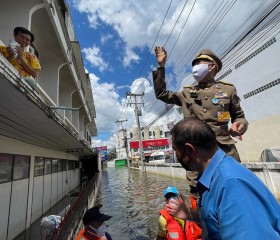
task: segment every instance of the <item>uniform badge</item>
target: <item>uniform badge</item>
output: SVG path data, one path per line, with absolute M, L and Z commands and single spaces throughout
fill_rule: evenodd
M 212 98 L 212 103 L 215 105 L 217 105 L 219 101 L 218 98 Z
M 220 89 L 217 93 L 216 91 L 215 98 L 227 98 L 227 93 L 225 93 L 221 90 Z
M 197 92 L 195 91 L 197 90 L 191 90 L 190 93 L 190 97 L 195 98 L 199 97 L 198 96 Z
M 218 116 L 217 117 L 217 121 L 220 122 L 229 122 L 230 120 L 230 113 L 227 111 L 221 111 L 217 112 Z

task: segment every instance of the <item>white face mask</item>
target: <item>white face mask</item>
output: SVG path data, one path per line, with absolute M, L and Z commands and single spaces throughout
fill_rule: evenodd
M 198 64 L 194 66 L 193 67 L 192 72 L 193 76 L 197 82 L 199 82 L 203 80 L 207 75 L 209 71 L 208 64 Z
M 103 224 L 97 229 L 91 226 L 92 225 L 87 225 L 93 230 L 94 230 L 95 233 L 91 233 L 94 235 L 98 237 L 100 237 L 104 236 L 106 231 L 107 231 L 106 223 L 104 221 Z

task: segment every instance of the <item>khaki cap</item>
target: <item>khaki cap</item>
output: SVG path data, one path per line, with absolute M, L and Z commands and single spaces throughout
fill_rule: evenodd
M 203 59 L 208 60 L 214 62 L 217 68 L 217 72 L 219 72 L 222 68 L 222 62 L 219 57 L 214 54 L 211 50 L 207 49 L 204 49 L 202 50 L 196 54 L 196 58 L 192 61 L 192 66 L 194 65 L 197 60 Z

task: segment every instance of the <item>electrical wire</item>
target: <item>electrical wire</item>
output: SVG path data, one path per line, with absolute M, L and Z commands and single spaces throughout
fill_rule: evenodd
M 145 127 L 147 127 L 151 126 L 154 122 L 158 120 L 165 115 L 163 113 L 167 111 L 164 110 L 157 118 L 152 121 L 151 120 L 151 124 L 149 124 Z M 273 8 L 273 9 L 266 14 L 266 16 L 270 14 L 271 14 L 272 11 L 276 9 L 276 8 L 279 4 L 278 2 Z M 278 15 L 276 16 L 267 23 L 265 24 L 268 25 L 269 25 L 271 21 L 273 21 Z M 259 37 L 256 41 L 255 39 L 255 44 L 257 44 L 257 42 L 261 40 Z M 272 25 L 269 30 L 272 31 L 273 27 Z M 256 28 L 259 24 L 259 23 L 254 27 Z M 252 32 L 253 29 L 252 29 L 250 30 L 248 31 L 251 32 Z M 248 17 L 246 21 L 248 21 L 249 18 Z M 262 19 L 263 22 L 264 18 L 264 16 Z M 264 33 L 261 35 L 264 36 Z M 248 34 L 245 35 L 248 36 Z
M 156 41 L 158 38 L 160 32 L 162 28 L 165 21 L 167 15 L 170 9 L 171 3 L 172 5 L 172 0 L 171 0 L 167 10 L 165 14 L 164 18 L 158 31 L 154 41 L 149 51 L 143 66 L 141 69 L 141 70 L 138 75 L 138 77 L 140 77 L 148 60 L 155 45 Z
M 212 15 L 211 19 L 215 16 L 218 16 L 214 18 L 219 20 L 215 22 L 212 21 L 204 27 L 204 28 L 200 33 L 198 37 L 202 37 L 202 41 L 198 43 L 195 40 L 196 46 L 193 42 L 193 44 L 183 58 L 180 59 L 179 64 L 180 69 L 177 68 L 174 75 L 179 77 L 179 72 L 181 71 L 183 66 L 189 61 L 190 57 L 190 49 L 193 49 L 193 47 L 196 49 L 202 45 L 208 38 L 235 3 L 237 1 L 233 1 L 229 6 L 224 5 L 221 9 L 224 11 L 217 12 L 221 5 L 221 3 L 216 12 Z M 230 52 L 237 51 L 242 51 L 242 46 L 238 50 L 237 46 L 241 43 L 242 40 L 246 39 L 253 30 L 259 26 L 262 21 L 266 18 L 263 17 L 258 19 L 258 23 L 254 23 L 255 25 L 249 31 L 245 36 L 243 33 L 243 37 L 232 45 L 231 46 L 229 42 L 230 36 L 227 40 L 218 50 L 226 52 L 223 58 L 229 58 L 228 55 Z M 267 1 L 264 1 L 259 5 L 241 25 L 231 36 L 245 26 L 245 24 L 263 5 Z M 144 127 L 149 127 L 156 121 L 163 117 L 167 112 L 165 108 L 159 115 L 148 124 Z M 249 51 L 253 46 L 253 44 L 257 44 L 257 42 L 261 40 L 265 35 L 265 33 L 264 34 L 255 39 L 254 43 L 247 47 L 245 53 Z M 277 1 L 274 6 L 274 7 L 271 11 L 266 13 L 266 17 L 273 11 L 274 11 L 279 4 L 279 1 Z M 266 29 L 266 33 L 273 30 L 273 26 L 271 26 L 270 29 Z M 173 47 L 172 52 L 175 46 L 180 35 L 179 35 Z M 209 25 L 211 30 L 204 31 Z M 170 105 L 169 112 L 174 105 Z M 170 35 L 169 36 L 166 42 L 166 44 L 170 37 Z M 144 66 L 141 71 L 142 74 Z M 172 30 L 170 34 L 171 34 L 174 31 Z M 144 110 L 149 110 L 149 108 L 148 108 Z M 176 23 L 178 21 L 178 17 L 177 19 Z M 247 44 L 248 42 L 250 40 L 247 40 Z M 159 36 L 157 35 L 156 39 Z M 181 34 L 183 28 L 180 33 Z M 230 47 L 226 46 L 230 45 Z M 145 116 L 141 117 L 144 118 Z M 176 24 L 173 27 L 174 30 L 174 27 Z
M 212 16 L 210 20 L 214 18 L 214 17 L 217 12 L 217 9 Z M 154 105 L 154 104 L 153 102 L 150 106 L 150 107 Z M 211 31 L 212 29 L 209 30 L 209 31 L 211 35 Z M 221 3 L 220 6 L 219 5 L 218 10 L 221 6 Z M 204 29 L 203 30 L 208 26 L 206 25 Z M 198 38 L 201 36 L 199 35 L 197 38 Z M 169 84 L 166 86 L 169 87 Z M 233 2 L 235 3 L 236 1 L 236 0 Z M 229 7 L 228 11 L 230 9 Z M 220 10 L 219 14 L 221 12 Z M 211 21 L 210 22 L 212 25 Z M 195 43 L 197 42 L 196 40 Z M 176 77 L 176 72 L 175 75 Z M 232 5 L 231 6 L 232 8 Z M 209 22 L 208 23 L 209 25 Z

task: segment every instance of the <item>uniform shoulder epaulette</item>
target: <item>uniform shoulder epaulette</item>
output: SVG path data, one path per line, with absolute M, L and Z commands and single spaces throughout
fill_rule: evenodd
M 218 80 L 218 82 L 226 85 L 229 85 L 233 86 L 234 84 L 220 80 Z
M 195 87 L 193 86 L 183 86 L 183 88 L 188 88 L 193 89 Z

